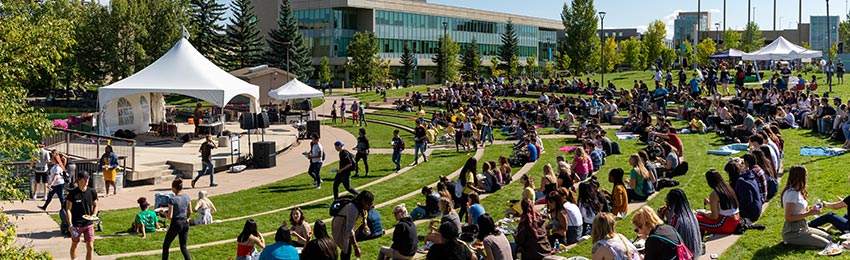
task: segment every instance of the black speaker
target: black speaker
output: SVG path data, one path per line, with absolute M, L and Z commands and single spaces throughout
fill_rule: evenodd
M 260 128 L 263 129 L 268 128 L 270 124 L 269 117 L 268 113 L 264 112 L 260 113 L 256 113 L 256 118 L 255 125 L 256 123 L 256 128 Z
M 276 166 L 276 159 L 275 142 L 269 141 L 264 142 L 257 142 L 253 143 L 253 155 L 256 168 L 270 168 Z
M 312 138 L 312 134 L 315 133 L 320 136 L 320 122 L 317 120 L 311 120 L 307 121 L 307 128 L 306 132 L 307 134 L 307 138 Z
M 248 130 L 257 128 L 255 122 L 256 118 L 254 114 L 250 113 L 242 113 L 241 119 L 240 122 L 240 128 Z

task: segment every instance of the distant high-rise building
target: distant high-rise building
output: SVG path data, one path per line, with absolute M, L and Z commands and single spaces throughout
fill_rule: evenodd
M 627 40 L 633 37 L 640 40 L 643 34 L 639 33 L 637 28 L 605 28 L 604 33 L 606 39 L 612 37 L 618 42 L 623 40 Z M 602 30 L 597 30 L 597 34 L 598 36 Z
M 824 55 L 826 55 L 829 48 L 835 43 L 839 42 L 838 35 L 839 16 L 810 16 L 809 43 L 812 49 L 824 51 Z M 829 21 L 829 28 L 827 25 L 827 20 Z M 830 38 L 828 42 L 827 32 Z
M 674 22 L 674 30 L 673 43 L 677 45 L 681 45 L 683 40 L 693 43 L 695 29 L 695 25 L 699 23 L 700 30 L 703 32 L 711 30 L 711 16 L 709 12 L 680 12 Z M 704 37 L 704 32 L 703 34 L 700 38 Z

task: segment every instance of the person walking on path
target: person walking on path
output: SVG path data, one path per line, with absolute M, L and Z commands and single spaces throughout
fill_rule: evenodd
M 368 124 L 365 119 L 365 106 L 362 101 L 360 102 L 359 103 L 358 111 L 359 121 L 359 126 L 361 126 L 362 127 L 364 125 L 368 126 Z
M 395 129 L 393 132 L 393 137 L 391 141 L 392 149 L 393 147 L 392 161 L 396 166 L 395 171 L 400 171 L 401 167 L 400 168 L 401 162 L 401 153 L 405 148 L 405 144 L 403 140 L 399 136 L 399 129 Z
M 43 199 L 47 199 L 48 189 L 48 177 L 50 158 L 50 152 L 44 149 L 44 143 L 40 143 L 36 155 L 37 161 L 33 161 L 34 179 L 32 185 L 32 192 L 31 199 L 36 199 L 39 190 L 39 186 L 42 186 Z
M 344 144 L 340 141 L 334 142 L 335 150 L 339 152 L 339 165 L 340 167 L 337 171 L 334 179 L 333 190 L 334 200 L 338 199 L 338 188 L 341 183 L 347 191 L 353 195 L 357 196 L 358 192 L 355 189 L 351 187 L 350 180 L 352 170 L 356 170 L 356 161 L 349 151 L 344 149 Z
M 359 115 L 358 113 L 359 107 L 356 101 L 354 101 L 353 103 L 352 101 L 351 108 L 350 106 L 352 121 L 352 125 L 357 125 L 359 120 Z
M 201 153 L 202 165 L 202 169 L 200 173 L 195 177 L 191 183 L 192 188 L 195 188 L 195 185 L 199 178 L 205 175 L 210 174 L 210 187 L 215 187 L 219 185 L 214 182 L 214 168 L 211 162 L 211 150 L 217 147 L 213 141 L 211 135 L 207 135 L 205 142 L 200 145 L 199 152 Z
M 345 99 L 343 98 L 341 99 L 340 110 L 341 124 L 346 124 L 346 111 L 347 107 L 346 106 Z
M 427 137 L 426 136 L 426 131 L 421 122 L 416 121 L 416 126 L 414 132 L 414 140 L 415 144 L 414 151 L 414 165 L 418 164 L 419 153 L 421 152 L 423 158 L 423 162 L 427 162 L 427 158 L 425 153 L 427 148 L 426 141 Z
M 61 212 L 65 210 L 65 198 L 64 191 L 65 179 L 63 176 L 64 168 L 63 168 L 61 156 L 56 152 L 51 153 L 53 159 L 50 162 L 54 165 L 50 168 L 50 172 L 48 184 L 51 188 L 50 192 L 45 195 L 45 203 L 41 206 L 37 207 L 45 211 L 47 207 L 52 201 L 54 194 L 57 195 L 60 201 L 62 208 Z
M 321 187 L 322 179 L 321 181 L 320 171 L 325 157 L 325 153 L 323 147 L 319 142 L 319 137 L 318 133 L 313 133 L 311 136 L 311 151 L 304 153 L 308 160 L 310 160 L 310 164 L 308 168 L 308 173 L 314 180 L 315 189 L 320 189 Z M 344 121 L 344 115 L 343 118 Z
M 165 237 L 162 248 L 162 259 L 164 260 L 169 259 L 169 249 L 174 239 L 179 236 L 180 249 L 184 259 L 189 260 L 191 259 L 187 246 L 188 238 L 189 224 L 187 218 L 192 214 L 192 210 L 190 206 L 190 197 L 187 195 L 182 193 L 183 187 L 182 179 L 179 178 L 172 181 L 172 192 L 175 194 L 169 199 L 167 212 L 164 217 L 172 220 Z
M 76 251 L 81 235 L 86 240 L 86 259 L 91 260 L 93 256 L 94 232 L 94 223 L 91 219 L 96 218 L 98 211 L 98 204 L 97 206 L 98 197 L 96 191 L 88 188 L 89 175 L 85 172 L 80 172 L 76 179 L 78 185 L 75 189 L 70 191 L 68 195 L 69 200 L 66 201 L 64 208 L 66 216 L 71 216 L 66 220 L 73 225 L 68 228 L 71 235 L 72 243 L 70 249 L 70 259 L 77 259 L 77 255 Z
M 113 188 L 113 194 L 117 194 L 116 178 L 118 163 L 118 159 L 117 155 L 113 152 L 113 148 L 111 145 L 107 145 L 103 154 L 98 162 L 98 167 L 100 167 L 104 176 L 106 191 L 105 195 L 108 196 L 109 187 L 112 186 Z
M 356 257 L 360 257 L 362 252 L 355 235 L 355 231 L 362 226 L 367 226 L 367 211 L 372 208 L 374 204 L 374 195 L 368 191 L 364 191 L 359 194 L 348 204 L 339 211 L 332 221 L 332 237 L 341 251 L 340 260 L 347 260 L 351 259 L 352 251 Z
M 363 128 L 359 128 L 359 136 L 357 139 L 357 145 L 354 149 L 356 150 L 355 159 L 355 164 L 358 164 L 361 159 L 362 159 L 364 163 L 365 171 L 364 177 L 368 175 L 369 172 L 368 155 L 370 151 L 370 146 L 368 138 L 366 136 L 366 130 Z M 355 177 L 359 177 L 359 167 L 355 167 Z

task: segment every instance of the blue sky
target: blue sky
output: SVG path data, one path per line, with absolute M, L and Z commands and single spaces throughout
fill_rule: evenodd
M 672 38 L 672 26 L 678 12 L 695 12 L 697 8 L 697 0 L 595 0 L 595 6 L 598 11 L 606 11 L 605 28 L 638 28 L 643 31 L 652 20 L 661 20 L 668 25 L 668 38 Z M 472 8 L 521 15 L 559 20 L 564 0 L 426 0 L 431 3 Z M 798 21 L 798 12 L 799 0 L 775 0 L 777 4 L 776 25 L 778 29 L 795 28 Z M 727 13 L 726 28 L 740 29 L 745 26 L 747 19 L 747 0 L 727 0 Z M 754 19 L 762 30 L 772 30 L 774 17 L 772 13 L 774 0 L 750 0 L 755 8 Z M 826 15 L 826 3 L 822 0 L 802 0 L 803 23 L 808 23 L 810 15 Z M 702 10 L 711 12 L 711 24 L 722 21 L 723 0 L 704 0 L 701 5 Z M 830 5 L 830 15 L 839 15 L 841 20 L 845 20 L 849 0 L 831 0 Z M 230 0 L 215 0 L 221 3 L 229 4 Z M 97 0 L 101 2 L 107 2 L 110 0 Z

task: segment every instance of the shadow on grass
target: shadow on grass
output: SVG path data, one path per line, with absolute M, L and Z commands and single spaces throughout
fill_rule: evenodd
M 772 246 L 761 248 L 755 252 L 752 259 L 775 259 L 780 258 L 787 255 L 796 254 L 796 255 L 803 254 L 810 252 L 812 255 L 816 254 L 818 249 L 810 249 L 795 247 L 783 244 L 784 243 L 780 242 Z
M 295 185 L 287 185 L 271 186 L 264 190 L 266 191 L 262 191 L 259 193 L 281 193 L 299 191 L 303 190 L 314 189 L 315 185 L 311 183 L 307 183 Z

